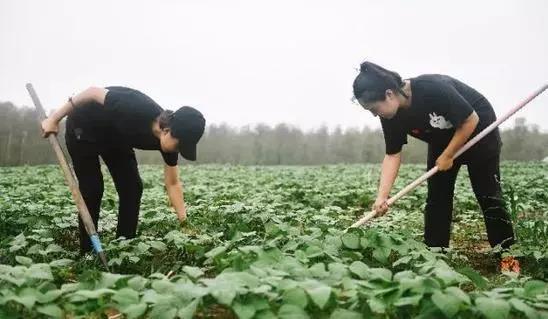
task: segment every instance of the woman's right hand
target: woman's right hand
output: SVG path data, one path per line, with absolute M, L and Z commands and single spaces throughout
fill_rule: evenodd
M 372 211 L 373 209 L 376 213 L 376 215 L 377 217 L 382 216 L 387 212 L 389 207 L 388 206 L 387 202 L 388 198 L 382 197 L 377 197 L 372 207 Z
M 48 118 L 47 118 L 41 122 L 42 132 L 42 137 L 47 138 L 50 134 L 54 134 L 57 135 L 58 131 L 58 124 L 55 120 Z

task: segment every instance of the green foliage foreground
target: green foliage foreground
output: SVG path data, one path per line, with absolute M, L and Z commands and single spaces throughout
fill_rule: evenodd
M 77 222 L 75 209 L 57 166 L 0 168 L 0 318 L 106 318 L 109 313 L 114 318 L 486 318 L 546 318 L 548 314 L 548 287 L 546 280 L 548 265 L 548 196 L 545 191 L 548 180 L 546 164 L 506 163 L 503 168 L 504 189 L 519 241 L 512 250 L 522 263 L 522 275 L 500 274 L 496 268 L 496 250 L 485 250 L 485 233 L 482 218 L 463 169 L 456 189 L 452 249 L 444 253 L 426 248 L 421 242 L 425 187 L 421 188 L 398 202 L 387 216 L 364 228 L 343 232 L 374 201 L 378 166 L 258 167 L 196 166 L 181 168 L 190 220 L 182 227 L 167 205 L 160 166 L 141 167 L 145 190 L 142 203 L 138 238 L 131 240 L 115 239 L 117 197 L 111 181 L 107 180 L 100 221 L 101 238 L 113 273 L 105 273 L 95 256 L 78 257 Z M 405 166 L 395 186 L 399 189 L 422 173 L 423 166 Z

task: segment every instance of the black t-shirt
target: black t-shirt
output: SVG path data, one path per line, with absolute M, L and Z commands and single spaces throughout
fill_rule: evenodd
M 70 113 L 67 120 L 67 137 L 75 140 L 100 144 L 110 147 L 128 147 L 146 150 L 159 150 L 166 164 L 170 166 L 177 166 L 178 153 L 166 153 L 161 151 L 160 142 L 152 133 L 152 123 L 163 110 L 158 104 L 145 94 L 133 89 L 122 87 L 105 87 L 108 91 L 103 106 L 98 103 L 91 103 L 79 106 Z
M 410 79 L 412 96 L 411 105 L 405 109 L 401 107 L 392 119 L 386 119 L 380 118 L 386 146 L 386 154 L 395 154 L 401 151 L 403 146 L 407 141 L 407 134 L 426 142 L 433 147 L 444 148 L 448 145 L 456 130 L 468 117 L 474 110 L 479 118 L 479 122 L 471 137 L 476 135 L 497 119 L 493 109 L 485 97 L 469 86 L 449 76 L 433 74 L 431 75 L 423 75 Z M 483 154 L 500 150 L 501 142 L 499 133 L 497 129 L 486 136 L 465 153 L 470 154 Z

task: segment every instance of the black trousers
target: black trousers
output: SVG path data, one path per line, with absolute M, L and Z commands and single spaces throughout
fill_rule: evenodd
M 453 200 L 455 183 L 460 166 L 464 164 L 467 166 L 473 191 L 482 211 L 490 245 L 493 247 L 499 244 L 505 249 L 515 242 L 511 219 L 505 207 L 500 184 L 499 151 L 488 155 L 468 157 L 463 153 L 463 159 L 457 159 L 450 170 L 437 173 L 428 180 L 428 192 L 426 208 L 424 217 L 425 225 L 424 235 L 425 243 L 431 247 L 448 247 L 449 243 L 452 218 Z M 428 170 L 435 166 L 435 162 L 444 149 L 428 146 Z
M 97 230 L 101 202 L 104 188 L 99 156 L 103 159 L 113 179 L 119 198 L 119 210 L 116 237 L 132 238 L 136 236 L 140 204 L 143 188 L 133 148 L 119 148 L 107 147 L 93 143 L 81 141 L 77 141 L 67 136 L 67 146 L 79 184 L 79 188 Z M 80 245 L 82 254 L 92 250 L 90 239 L 85 229 L 81 218 L 79 218 Z

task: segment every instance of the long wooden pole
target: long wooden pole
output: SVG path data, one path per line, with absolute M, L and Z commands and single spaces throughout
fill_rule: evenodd
M 459 149 L 453 158 L 455 159 L 488 134 L 514 114 L 543 92 L 548 88 L 548 84 L 545 84 L 523 101 L 512 109 L 506 114 L 498 119 L 483 130 Z M 438 166 L 437 165 L 401 190 L 395 195 L 386 201 L 389 207 L 391 205 L 396 201 L 414 189 L 436 173 L 438 172 Z M 376 216 L 376 211 L 373 210 L 349 227 L 359 227 Z
M 100 258 L 104 266 L 108 271 L 108 264 L 93 222 L 91 218 L 87 207 L 79 190 L 79 188 L 60 145 L 57 136 L 54 134 L 50 134 L 48 138 L 50 143 L 52 146 L 72 195 L 72 197 L 76 204 L 80 217 L 81 218 L 92 243 L 94 249 Z M 27 83 L 26 87 L 32 99 L 37 111 L 38 122 L 41 128 L 41 123 L 47 116 L 37 95 L 31 83 Z

